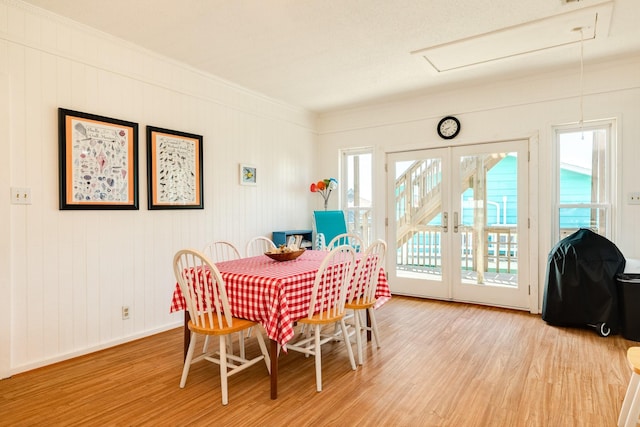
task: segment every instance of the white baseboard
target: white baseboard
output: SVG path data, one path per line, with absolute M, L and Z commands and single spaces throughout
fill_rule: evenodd
M 92 353 L 143 338 L 183 326 L 183 322 L 172 323 L 156 328 L 139 333 L 131 335 L 115 340 L 106 342 L 96 346 L 90 347 L 75 351 L 57 355 L 53 357 L 10 368 L 9 375 L 0 380 L 8 378 L 13 375 L 25 372 L 32 370 Z M 182 348 L 176 350 L 181 353 Z

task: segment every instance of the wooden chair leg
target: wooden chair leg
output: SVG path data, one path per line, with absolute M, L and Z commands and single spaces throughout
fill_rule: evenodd
M 196 342 L 196 336 L 192 332 L 190 339 L 189 347 L 188 348 L 184 363 L 183 370 L 180 383 L 180 388 L 184 388 L 187 378 L 192 360 L 195 348 Z
M 631 368 L 631 376 L 619 415 L 618 422 L 618 427 L 636 427 L 640 413 L 640 347 L 630 347 L 627 351 L 627 359 Z
M 220 376 L 221 380 L 222 402 L 223 406 L 228 404 L 228 390 L 227 371 L 227 367 L 226 344 L 225 346 L 226 336 L 221 335 L 219 339 L 220 353 Z
M 373 308 L 369 308 L 367 311 L 368 317 L 370 321 L 371 328 L 377 348 L 380 348 L 380 339 L 377 324 L 373 310 L 375 310 Z
M 314 353 L 315 360 L 316 378 L 317 392 L 322 392 L 322 380 L 321 363 L 322 365 L 321 358 L 321 353 L 320 326 L 315 324 L 314 330 L 315 334 Z
M 640 386 L 637 379 L 640 378 L 638 375 L 635 374 L 632 376 L 636 378 L 636 383 L 635 392 L 632 392 L 632 399 L 631 403 L 629 407 L 629 411 L 626 418 L 624 426 L 627 427 L 636 427 L 638 423 L 638 419 L 640 416 Z
M 355 327 L 356 343 L 358 362 L 359 365 L 363 365 L 362 334 L 363 328 L 361 324 L 361 319 L 360 313 L 356 310 L 354 310 L 354 319 Z M 349 340 L 345 340 L 345 344 L 349 344 Z
M 240 358 L 245 359 L 245 331 L 240 331 L 239 334 L 239 350 Z
M 348 337 L 348 334 L 346 326 L 344 319 L 341 319 L 340 322 L 343 333 L 343 335 L 347 338 L 343 341 L 347 347 L 347 351 L 350 361 L 352 369 L 352 370 L 356 370 L 356 366 L 352 348 L 351 343 Z

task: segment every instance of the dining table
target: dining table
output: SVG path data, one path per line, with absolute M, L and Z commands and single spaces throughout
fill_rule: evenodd
M 316 250 L 307 250 L 294 260 L 279 262 L 263 255 L 215 263 L 224 281 L 233 316 L 261 323 L 270 341 L 271 374 L 271 399 L 277 399 L 278 363 L 278 345 L 286 352 L 286 344 L 294 335 L 294 326 L 296 321 L 308 315 L 312 290 L 316 275 L 322 262 L 329 252 Z M 189 347 L 190 333 L 187 326 L 189 318 L 185 300 L 177 283 L 172 296 L 170 312 L 185 310 L 184 352 Z M 376 309 L 382 305 L 392 297 L 384 270 L 380 268 L 376 293 Z

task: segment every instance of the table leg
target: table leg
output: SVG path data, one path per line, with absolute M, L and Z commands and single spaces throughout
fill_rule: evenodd
M 271 339 L 270 342 L 271 371 L 271 399 L 276 401 L 277 397 L 277 393 L 278 361 L 278 344 L 276 340 Z
M 186 360 L 186 358 L 190 342 L 190 334 L 191 336 L 188 326 L 188 324 L 190 320 L 190 316 L 188 310 L 184 310 L 184 339 L 183 337 L 184 344 L 183 342 L 184 350 L 184 360 Z
M 370 315 L 368 310 L 366 310 L 366 323 L 367 327 L 371 328 L 371 322 Z M 371 341 L 372 338 L 372 334 L 370 329 L 367 329 L 366 335 L 367 337 L 367 341 Z

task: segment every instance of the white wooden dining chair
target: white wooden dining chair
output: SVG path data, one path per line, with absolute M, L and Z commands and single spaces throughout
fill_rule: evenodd
M 375 317 L 374 308 L 376 301 L 375 297 L 380 271 L 384 263 L 387 247 L 386 242 L 379 239 L 370 245 L 366 250 L 360 259 L 356 268 L 352 285 L 348 293 L 347 301 L 345 306 L 347 310 L 353 310 L 353 316 L 358 360 L 358 364 L 363 365 L 363 360 L 362 332 L 371 331 L 373 335 L 376 346 L 380 348 L 380 338 Z M 367 326 L 366 320 L 363 320 L 362 315 L 368 313 L 371 326 Z
M 312 290 L 309 309 L 306 317 L 299 319 L 298 323 L 305 327 L 305 333 L 300 335 L 299 338 L 287 344 L 287 349 L 314 356 L 315 360 L 316 380 L 316 387 L 318 392 L 322 391 L 322 379 L 321 346 L 335 339 L 333 332 L 326 335 L 321 334 L 323 326 L 339 324 L 343 335 L 347 337 L 347 331 L 344 319 L 347 288 L 352 278 L 355 265 L 355 251 L 351 246 L 343 245 L 335 248 L 324 259 L 316 275 Z M 356 366 L 350 340 L 344 340 L 352 369 L 356 371 Z
M 239 332 L 258 325 L 257 322 L 233 317 L 231 311 L 223 279 L 218 269 L 207 258 L 203 253 L 194 250 L 186 249 L 177 252 L 173 259 L 174 272 L 185 300 L 190 317 L 188 327 L 191 333 L 191 338 L 184 364 L 179 388 L 184 388 L 191 365 L 202 360 L 206 360 L 218 364 L 220 368 L 222 399 L 222 405 L 228 405 L 228 377 L 264 360 L 269 373 L 270 371 L 270 358 L 261 332 L 255 334 L 262 354 L 251 359 L 242 358 L 226 352 L 226 337 L 233 333 Z M 219 336 L 219 348 L 217 352 L 206 352 L 194 357 L 197 336 Z
M 240 252 L 238 250 L 231 242 L 227 241 L 215 241 L 206 245 L 203 250 L 204 255 L 212 262 L 214 263 L 232 260 L 241 258 Z
M 354 233 L 343 233 L 335 236 L 326 246 L 326 250 L 331 250 L 335 247 L 342 245 L 348 245 L 354 248 L 356 252 L 360 252 L 364 250 L 364 245 L 363 241 L 361 237 Z
M 235 260 L 242 258 L 239 251 L 230 241 L 219 240 L 221 241 L 214 241 L 206 245 L 202 251 L 205 256 L 213 263 Z M 238 337 L 240 357 L 245 357 L 245 348 L 244 344 L 245 334 L 243 331 Z M 228 351 L 230 353 L 234 353 L 232 336 L 230 334 L 227 339 Z M 208 335 L 205 339 L 203 346 L 203 352 L 207 352 L 209 341 Z M 251 330 L 247 330 L 247 338 L 251 331 Z
M 262 236 L 257 236 L 251 239 L 250 239 L 246 246 L 245 255 L 246 257 L 250 257 L 262 255 L 272 249 L 275 249 L 276 247 L 275 243 L 270 239 L 266 237 Z
M 640 415 L 640 347 L 636 346 L 627 348 L 627 360 L 631 370 L 631 376 L 623 402 L 620 410 L 617 427 L 636 427 L 638 423 Z

